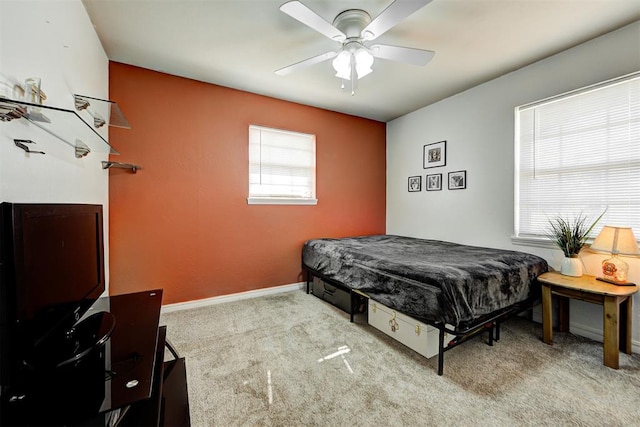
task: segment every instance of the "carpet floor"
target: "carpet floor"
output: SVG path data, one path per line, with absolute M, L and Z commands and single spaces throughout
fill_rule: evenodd
M 160 322 L 167 325 L 167 336 L 186 360 L 192 426 L 334 426 L 338 425 L 401 426 L 640 426 L 640 355 L 621 354 L 619 371 L 602 365 L 602 344 L 566 333 L 554 333 L 554 346 L 547 346 L 541 340 L 541 325 L 522 318 L 509 319 L 501 328 L 501 340 L 490 347 L 479 336 L 446 353 L 443 377 L 437 375 L 437 355 L 428 360 L 369 326 L 364 316 L 357 317 L 356 323 L 350 323 L 347 314 L 303 291 L 293 291 L 272 296 L 249 299 L 163 314 Z

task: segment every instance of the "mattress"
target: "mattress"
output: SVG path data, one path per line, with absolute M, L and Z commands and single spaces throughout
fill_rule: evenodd
M 522 252 L 463 245 L 449 242 L 390 235 L 374 235 L 357 237 L 316 239 L 305 242 L 302 253 L 302 265 L 326 278 L 340 283 L 348 288 L 358 290 L 388 307 L 423 321 L 449 324 L 459 327 L 472 323 L 482 317 L 535 297 L 539 294 L 539 286 L 535 278 L 549 269 L 546 261 L 538 256 Z

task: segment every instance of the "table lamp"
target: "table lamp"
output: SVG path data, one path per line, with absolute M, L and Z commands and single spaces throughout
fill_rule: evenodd
M 617 255 L 636 255 L 640 254 L 639 248 L 632 230 L 630 227 L 622 227 L 604 226 L 600 233 L 591 245 L 592 250 L 611 253 L 611 258 L 607 259 L 602 262 L 602 277 L 595 277 L 599 280 L 618 285 L 634 285 L 627 280 L 628 276 L 629 265 Z

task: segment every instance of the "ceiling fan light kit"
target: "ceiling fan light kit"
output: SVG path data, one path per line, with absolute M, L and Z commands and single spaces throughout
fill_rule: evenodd
M 373 65 L 374 58 L 363 45 L 354 42 L 347 46 L 333 59 L 332 64 L 336 72 L 336 77 L 351 81 L 353 71 L 355 71 L 358 79 L 362 78 L 372 72 L 371 66 Z
M 297 20 L 333 40 L 341 43 L 341 48 L 337 51 L 330 51 L 277 70 L 276 74 L 285 75 L 295 71 L 333 58 L 332 65 L 336 72 L 335 76 L 341 79 L 343 90 L 345 81 L 351 81 L 351 94 L 354 95 L 357 87 L 357 80 L 371 73 L 374 58 L 378 58 L 418 65 L 424 65 L 430 61 L 435 52 L 425 50 L 377 44 L 370 47 L 366 46 L 363 42 L 373 40 L 428 3 L 432 0 L 396 0 L 374 19 L 364 10 L 356 9 L 346 10 L 337 15 L 331 25 L 325 20 L 299 1 L 295 0 L 281 5 L 280 10 Z
M 347 80 L 351 81 L 351 95 L 353 96 L 357 87 L 357 80 L 364 77 L 372 72 L 371 66 L 373 65 L 374 57 L 363 47 L 358 47 L 353 51 L 343 50 L 336 56 L 332 62 L 332 65 L 336 72 L 335 76 L 343 80 L 342 89 L 344 89 L 344 81 Z

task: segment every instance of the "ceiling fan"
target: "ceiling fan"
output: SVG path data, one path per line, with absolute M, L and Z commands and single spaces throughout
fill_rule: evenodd
M 281 11 L 329 38 L 341 43 L 341 48 L 336 51 L 330 51 L 293 64 L 275 71 L 277 75 L 286 75 L 303 68 L 331 59 L 337 77 L 341 78 L 343 90 L 345 79 L 351 81 L 351 94 L 354 95 L 357 87 L 357 80 L 372 72 L 371 67 L 375 58 L 397 61 L 421 66 L 425 65 L 434 57 L 435 52 L 426 50 L 380 44 L 367 45 L 369 42 L 376 39 L 404 19 L 433 0 L 396 0 L 392 3 L 374 19 L 366 11 L 359 9 L 348 9 L 337 15 L 331 24 L 299 1 L 295 0 L 284 3 L 280 8 Z

